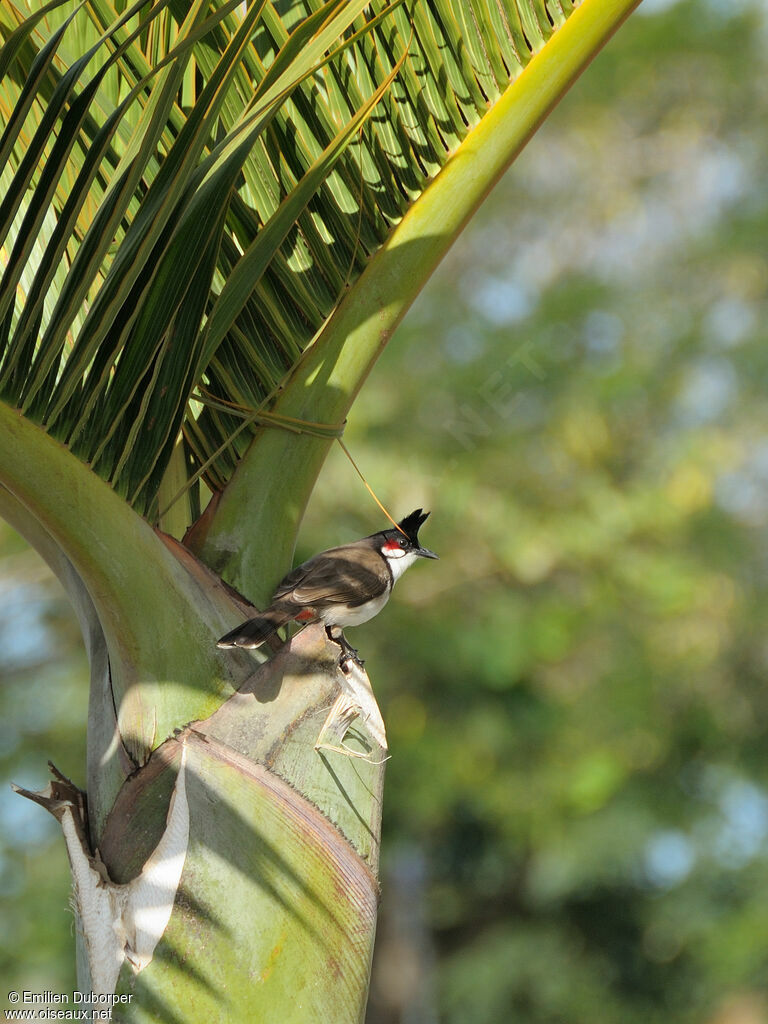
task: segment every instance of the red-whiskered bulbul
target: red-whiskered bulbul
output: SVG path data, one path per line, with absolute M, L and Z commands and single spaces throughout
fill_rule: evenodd
M 419 557 L 438 558 L 436 554 L 420 545 L 417 532 L 429 514 L 417 509 L 395 526 L 349 544 L 330 549 L 314 556 L 288 573 L 277 587 L 269 608 L 256 617 L 246 621 L 217 641 L 219 647 L 258 648 L 281 627 L 292 621 L 307 623 L 323 621 L 329 638 L 342 645 L 342 661 L 357 655 L 343 637 L 343 628 L 363 623 L 375 616 L 387 602 L 395 582 Z

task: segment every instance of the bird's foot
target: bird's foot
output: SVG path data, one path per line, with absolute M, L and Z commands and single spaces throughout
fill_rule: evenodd
M 339 666 L 343 672 L 347 673 L 346 662 L 351 662 L 362 669 L 364 665 L 364 660 L 359 657 L 358 650 L 352 647 L 344 636 L 342 628 L 338 626 L 327 626 L 326 633 L 329 639 L 341 648 L 341 652 L 339 656 Z

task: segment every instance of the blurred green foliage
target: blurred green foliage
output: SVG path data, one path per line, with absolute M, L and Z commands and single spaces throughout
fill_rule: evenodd
M 57 581 L 34 552 L 0 520 L 0 806 L 0 990 L 17 989 L 71 991 L 74 985 L 74 919 L 68 903 L 69 868 L 60 828 L 52 817 L 11 791 L 10 781 L 35 790 L 43 789 L 50 778 L 46 763 L 49 758 L 82 786 L 85 774 L 85 736 L 89 671 L 77 622 Z
M 391 752 L 385 801 L 382 925 L 369 1016 L 370 1024 L 600 1023 L 757 1024 L 768 1021 L 768 793 L 766 665 L 768 457 L 764 329 L 768 303 L 768 199 L 761 179 L 768 146 L 767 9 L 756 0 L 646 0 L 553 116 L 488 201 L 401 327 L 353 410 L 346 440 L 380 498 L 399 516 L 420 505 L 434 510 L 422 538 L 442 559 L 413 569 L 379 619 L 355 631 L 387 722 Z M 18 782 L 42 786 L 46 757 L 77 779 L 82 762 L 87 672 L 69 624 L 41 580 L 29 610 L 11 613 L 3 658 L 3 770 Z M 39 987 L 55 988 L 71 969 L 64 852 L 40 810 L 1 797 L 2 837 L 3 973 L 16 988 L 35 974 Z M 297 557 L 380 528 L 380 517 L 339 449 L 331 455 L 310 508 Z M 21 640 L 32 623 L 38 639 L 38 659 Z M 24 557 L 4 533 L 5 565 Z M 14 609 L 29 598 L 6 588 Z

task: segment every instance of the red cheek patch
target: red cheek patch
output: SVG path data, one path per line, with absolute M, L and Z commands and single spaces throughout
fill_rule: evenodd
M 383 545 L 383 550 L 392 552 L 400 550 L 400 545 L 396 540 L 392 540 Z

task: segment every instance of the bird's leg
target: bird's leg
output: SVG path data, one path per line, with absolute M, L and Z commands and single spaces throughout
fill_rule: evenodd
M 329 639 L 341 647 L 341 653 L 339 657 L 339 665 L 343 672 L 345 663 L 350 660 L 355 664 L 362 668 L 365 662 L 359 656 L 357 649 L 353 648 L 345 638 L 342 628 L 336 625 L 326 626 L 326 633 Z

